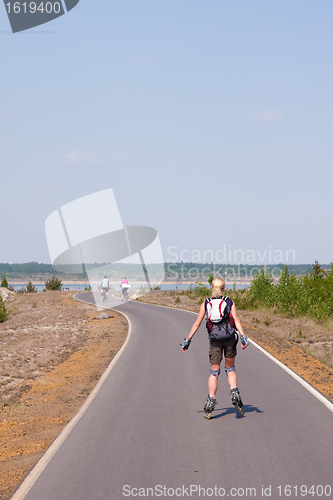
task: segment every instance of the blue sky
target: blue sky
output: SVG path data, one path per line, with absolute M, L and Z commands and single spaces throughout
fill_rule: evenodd
M 332 203 L 333 61 L 333 5 L 331 1 L 296 0 L 290 1 L 246 0 L 159 0 L 139 1 L 81 0 L 75 9 L 55 21 L 26 32 L 11 34 L 4 6 L 0 5 L 0 51 L 1 85 L 0 101 L 1 229 L 0 262 L 49 261 L 43 223 L 49 214 L 65 203 L 106 188 L 113 188 L 124 224 L 152 226 L 158 230 L 166 260 L 174 259 L 168 248 L 174 253 L 212 250 L 214 255 L 226 245 L 233 250 L 262 252 L 292 250 L 295 263 L 333 261 Z

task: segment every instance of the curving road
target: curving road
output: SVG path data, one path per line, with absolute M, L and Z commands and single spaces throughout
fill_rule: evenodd
M 202 325 L 187 353 L 183 353 L 179 344 L 187 334 L 195 318 L 193 314 L 184 311 L 132 302 L 119 306 L 119 299 L 111 299 L 110 303 L 126 315 L 131 325 L 131 334 L 127 344 L 93 400 L 27 493 L 18 491 L 15 499 L 38 500 L 115 500 L 127 498 L 213 498 L 230 497 L 313 498 L 322 493 L 320 486 L 327 486 L 322 495 L 326 499 L 331 487 L 333 496 L 332 466 L 333 462 L 333 413 L 287 373 L 252 345 L 244 351 L 240 350 L 236 363 L 240 389 L 244 403 L 245 416 L 241 417 L 231 404 L 225 375 L 221 373 L 217 407 L 210 421 L 204 419 L 202 410 L 207 394 L 207 378 L 209 371 L 206 331 Z M 79 295 L 81 300 L 93 302 L 92 292 Z M 313 484 L 315 494 L 302 495 L 306 488 L 310 489 Z

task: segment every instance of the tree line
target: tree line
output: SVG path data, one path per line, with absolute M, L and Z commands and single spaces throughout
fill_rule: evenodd
M 274 284 L 272 276 L 268 271 L 263 268 L 253 279 L 250 288 L 243 290 L 233 291 L 233 297 L 238 308 L 243 309 L 254 309 L 260 307 L 274 308 L 278 312 L 290 317 L 305 316 L 314 319 L 319 322 L 324 322 L 333 315 L 333 262 L 328 270 L 323 269 L 317 261 L 313 265 L 310 273 L 306 275 L 298 277 L 290 273 L 287 266 L 284 266 L 278 282 Z

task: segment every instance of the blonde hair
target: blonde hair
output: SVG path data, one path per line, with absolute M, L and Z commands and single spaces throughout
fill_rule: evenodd
M 217 297 L 222 296 L 225 288 L 225 283 L 223 279 L 219 278 L 215 278 L 212 282 L 212 297 Z

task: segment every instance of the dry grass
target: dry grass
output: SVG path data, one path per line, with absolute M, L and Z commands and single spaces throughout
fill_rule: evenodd
M 88 336 L 88 316 L 84 306 L 72 307 L 66 307 L 64 300 L 70 300 L 70 295 L 56 292 L 47 292 L 36 294 L 16 294 L 5 303 L 10 316 L 5 323 L 0 324 L 0 341 L 1 353 L 0 376 L 0 403 L 1 407 L 9 405 L 16 401 L 22 391 L 22 387 L 28 385 L 42 374 L 66 359 Z
M 286 318 L 264 309 L 258 309 L 254 311 L 239 311 L 241 318 L 245 321 L 264 330 L 274 337 L 283 339 L 292 344 L 297 345 L 309 354 L 331 367 L 333 367 L 333 322 L 332 320 L 322 325 L 308 318 Z

